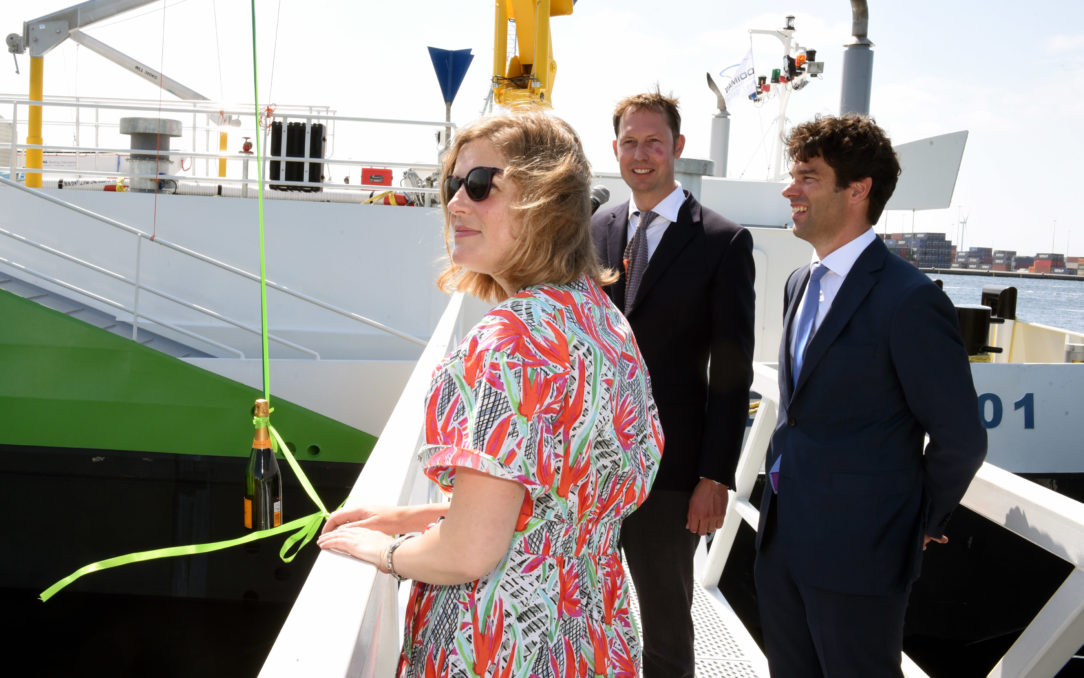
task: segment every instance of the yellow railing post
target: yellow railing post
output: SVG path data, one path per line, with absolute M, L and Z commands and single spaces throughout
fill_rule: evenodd
M 39 148 L 27 149 L 26 156 L 26 166 L 25 186 L 32 188 L 42 188 L 42 150 Z M 42 130 L 42 107 L 40 103 L 29 105 L 28 130 L 28 136 L 26 141 L 28 145 L 43 145 Z M 30 57 L 30 89 L 29 96 L 32 101 L 43 101 L 43 57 Z M 40 171 L 36 172 L 30 171 L 35 169 Z
M 227 161 L 225 157 L 220 157 L 218 163 L 219 177 L 226 178 L 226 165 Z M 220 134 L 219 143 L 220 141 L 220 151 L 224 154 L 227 150 L 227 132 L 222 131 Z

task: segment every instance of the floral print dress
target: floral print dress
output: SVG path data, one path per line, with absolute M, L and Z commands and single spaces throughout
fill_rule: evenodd
M 426 475 L 448 493 L 453 489 L 456 467 L 466 467 L 523 484 L 527 492 L 508 552 L 494 570 L 478 580 L 452 587 L 413 583 L 398 675 L 426 677 L 500 677 L 639 676 L 641 647 L 629 610 L 629 590 L 618 549 L 621 521 L 645 500 L 659 464 L 663 437 L 647 374 L 629 324 L 594 282 L 585 277 L 570 284 L 530 286 L 491 310 L 436 370 L 426 401 L 426 444 L 419 453 Z

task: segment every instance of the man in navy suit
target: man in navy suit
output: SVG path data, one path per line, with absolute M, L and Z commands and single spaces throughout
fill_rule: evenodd
M 692 678 L 694 674 L 693 627 L 690 611 L 693 593 L 693 557 L 699 538 L 721 527 L 746 425 L 752 369 L 754 309 L 752 239 L 748 230 L 700 205 L 675 179 L 674 166 L 684 146 L 676 100 L 657 92 L 631 96 L 618 103 L 614 115 L 614 150 L 623 178 L 632 191 L 632 200 L 594 215 L 592 225 L 595 247 L 604 265 L 620 272 L 620 278 L 605 290 L 628 318 L 649 371 L 665 439 L 660 469 L 648 498 L 623 524 L 621 542 L 639 600 L 644 636 L 643 671 L 644 678 Z M 642 225 L 643 273 L 631 295 L 625 261 Z
M 901 168 L 888 138 L 868 117 L 822 117 L 795 127 L 788 140 L 792 182 L 782 193 L 792 206 L 795 235 L 814 245 L 814 263 L 792 273 L 786 287 L 783 339 L 779 359 L 780 414 L 765 463 L 769 478 L 761 504 L 755 575 L 766 653 L 773 677 L 900 678 L 904 615 L 910 589 L 920 570 L 922 552 L 930 541 L 945 543 L 945 525 L 986 455 L 986 442 L 968 361 L 951 302 L 927 276 L 889 251 L 872 229 L 894 189 Z

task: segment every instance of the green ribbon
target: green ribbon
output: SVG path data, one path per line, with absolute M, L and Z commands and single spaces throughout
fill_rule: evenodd
M 309 497 L 318 508 L 323 516 L 330 515 L 313 487 L 297 461 L 277 431 L 273 426 L 268 425 L 274 443 L 283 454 L 298 480 Z
M 268 427 L 276 450 L 282 453 L 302 486 L 319 511 L 274 528 L 257 531 L 238 538 L 210 543 L 163 548 L 124 555 L 89 564 L 58 581 L 41 593 L 39 597 L 44 603 L 61 590 L 84 575 L 128 564 L 163 558 L 208 553 L 295 531 L 280 548 L 280 558 L 287 563 L 291 562 L 305 545 L 316 535 L 321 524 L 329 513 L 295 458 L 275 428 L 270 425 L 270 417 L 253 417 L 253 427 Z M 261 334 L 264 398 L 270 401 L 269 388 L 269 364 L 263 198 L 264 190 L 262 171 L 263 162 L 259 130 L 260 115 L 257 77 L 255 0 L 251 4 L 253 52 L 253 77 L 257 126 L 256 140 L 257 156 L 259 221 L 261 314 Z
M 257 531 L 238 538 L 210 543 L 170 547 L 122 555 L 86 565 L 58 581 L 41 593 L 39 597 L 44 603 L 61 590 L 84 575 L 124 565 L 162 558 L 202 554 L 221 550 L 290 532 L 295 532 L 283 543 L 279 554 L 282 561 L 288 563 L 316 536 L 320 526 L 329 514 L 314 488 L 297 461 L 275 428 L 269 424 L 269 418 L 253 417 L 255 427 L 268 426 L 273 442 L 282 453 L 307 494 L 319 510 L 309 515 L 273 528 Z
M 253 71 L 254 112 L 256 123 L 256 162 L 258 183 L 257 190 L 259 237 L 260 271 L 261 329 L 262 370 L 264 398 L 270 402 L 270 370 L 267 293 L 264 218 L 264 184 L 263 173 L 264 157 L 262 151 L 260 128 L 260 107 L 259 103 L 256 16 L 256 1 L 250 0 Z
M 290 562 L 305 544 L 315 536 L 326 515 L 318 511 L 305 517 L 294 520 L 277 527 L 252 533 L 239 538 L 211 543 L 170 547 L 122 555 L 86 565 L 55 583 L 40 594 L 40 598 L 44 603 L 61 590 L 84 575 L 128 564 L 163 558 L 207 553 L 241 545 L 296 530 L 295 534 L 285 541 L 280 552 L 280 558 L 285 562 Z M 290 554 L 289 549 L 300 541 L 300 545 Z

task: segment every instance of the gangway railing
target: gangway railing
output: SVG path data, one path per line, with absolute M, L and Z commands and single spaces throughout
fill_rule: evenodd
M 139 307 L 139 294 L 141 290 L 169 300 L 191 310 L 238 327 L 250 333 L 259 334 L 260 330 L 227 318 L 201 305 L 188 302 L 168 293 L 144 285 L 139 281 L 140 261 L 144 241 L 165 248 L 254 282 L 261 281 L 258 275 L 200 253 L 160 237 L 156 237 L 129 225 L 6 178 L 0 176 L 0 184 L 29 194 L 37 198 L 80 214 L 137 238 L 136 275 L 134 280 L 32 240 L 5 228 L 0 228 L 0 234 L 133 286 L 135 294 L 131 307 L 23 266 L 16 261 L 3 258 L 0 262 L 30 273 L 35 276 L 132 314 L 133 339 L 136 339 L 140 317 L 156 324 L 219 347 L 224 346 L 219 342 L 157 320 L 141 313 Z M 419 346 L 426 346 L 425 341 L 367 317 L 302 293 L 272 281 L 266 281 L 267 287 L 356 322 L 361 323 Z M 319 352 L 275 336 L 275 342 L 293 348 L 318 359 Z M 224 347 L 233 352 L 239 352 L 236 348 Z
M 307 676 L 366 678 L 383 678 L 394 674 L 399 652 L 402 618 L 395 579 L 368 564 L 334 552 L 320 552 L 259 674 L 263 678 Z M 450 300 L 349 496 L 353 500 L 375 505 L 396 505 L 427 502 L 428 498 L 416 454 L 423 439 L 424 423 L 423 401 L 434 370 L 455 340 L 463 295 L 457 292 Z
M 226 352 L 233 353 L 239 358 L 244 358 L 244 352 L 240 350 L 183 328 L 164 320 L 148 315 L 138 315 L 120 303 L 81 287 L 29 267 L 21 263 L 0 255 L 0 263 L 38 279 L 55 285 L 86 298 L 92 299 L 116 310 L 132 313 L 134 321 L 133 326 L 132 341 L 138 340 L 137 331 L 138 318 L 141 317 L 169 330 L 198 341 L 208 343 Z M 5 235 L 47 250 L 51 249 L 33 242 L 0 227 L 0 234 Z M 74 261 L 113 277 L 117 274 L 65 255 L 56 253 L 67 260 Z M 269 341 L 274 339 L 269 336 Z
M 1053 678 L 1084 643 L 1084 504 L 988 463 L 983 463 L 960 504 L 1001 527 L 1059 557 L 1075 568 L 1024 630 L 989 674 L 989 678 Z M 775 427 L 779 404 L 776 366 L 755 363 L 752 388 L 761 398 L 738 464 L 735 486 L 731 491 L 723 527 L 714 538 L 703 567 L 697 574 L 698 582 L 706 587 L 718 585 L 742 520 L 756 531 L 759 521 L 759 510 L 750 500 L 754 484 L 762 471 L 769 442 Z M 926 677 L 925 673 L 905 655 L 903 659 L 904 674 L 909 678 Z

